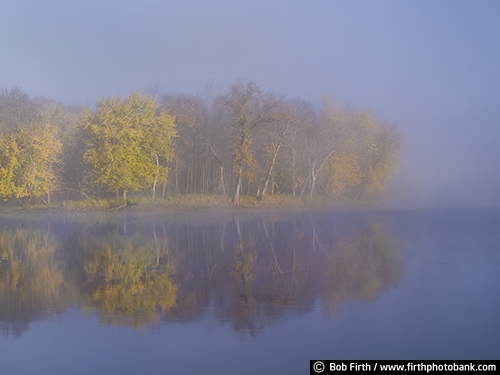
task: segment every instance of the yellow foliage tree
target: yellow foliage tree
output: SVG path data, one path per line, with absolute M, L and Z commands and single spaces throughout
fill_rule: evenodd
M 53 115 L 50 108 L 42 114 L 39 120 L 31 123 L 14 132 L 0 134 L 0 195 L 3 199 L 16 198 L 21 202 L 32 197 L 40 197 L 46 194 L 47 198 L 46 203 L 50 204 L 50 192 L 56 188 L 56 180 L 54 166 L 58 159 L 62 146 L 59 139 L 57 126 L 52 125 Z
M 333 151 L 326 164 L 327 178 L 326 188 L 330 192 L 337 195 L 344 195 L 348 194 L 359 199 L 363 194 L 372 195 L 378 195 L 383 192 L 387 180 L 395 171 L 399 163 L 399 153 L 403 145 L 403 139 L 396 126 L 383 123 L 372 112 L 353 109 L 340 108 L 333 100 L 326 98 L 323 103 L 321 119 L 325 127 L 329 128 L 332 135 L 331 147 Z
M 165 179 L 168 171 L 167 166 L 173 155 L 171 140 L 176 136 L 174 118 L 164 113 L 156 114 L 157 106 L 155 99 L 142 94 L 132 93 L 127 99 L 120 98 L 100 100 L 96 111 L 85 110 L 81 117 L 87 148 L 85 155 L 85 161 L 91 165 L 96 176 L 96 184 L 103 184 L 108 190 L 117 192 L 122 189 L 124 199 L 128 190 L 138 190 L 153 184 L 154 189 L 158 180 Z

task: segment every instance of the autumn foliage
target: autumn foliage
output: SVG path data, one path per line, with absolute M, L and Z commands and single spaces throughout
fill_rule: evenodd
M 152 95 L 135 92 L 125 98 L 120 97 L 100 99 L 93 109 L 66 106 L 44 98 L 31 99 L 17 88 L 0 91 L 0 197 L 5 200 L 16 199 L 22 204 L 34 198 L 49 204 L 53 193 L 66 200 L 117 195 L 127 198 L 127 191 L 163 199 L 165 195 L 206 194 L 231 195 L 233 204 L 239 204 L 241 195 L 256 197 L 261 200 L 266 196 L 277 194 L 310 197 L 320 195 L 335 200 L 337 196 L 357 199 L 382 195 L 388 180 L 399 168 L 399 154 L 403 146 L 403 139 L 396 125 L 382 120 L 371 111 L 342 106 L 330 97 L 324 97 L 318 108 L 301 99 L 290 99 L 264 90 L 256 84 L 238 81 L 225 93 L 215 93 L 209 88 L 199 95 Z

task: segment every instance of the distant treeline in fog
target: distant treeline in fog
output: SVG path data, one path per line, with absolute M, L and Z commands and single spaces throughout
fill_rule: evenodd
M 232 195 L 234 205 L 239 203 L 240 194 L 261 197 L 272 194 L 360 198 L 381 195 L 388 179 L 398 168 L 403 139 L 396 125 L 385 122 L 366 109 L 339 106 L 333 98 L 324 97 L 318 110 L 309 102 L 299 99 L 289 99 L 274 93 L 264 91 L 256 83 L 238 81 L 226 93 L 212 95 L 207 90 L 203 95 L 134 93 L 127 97 L 100 99 L 93 110 L 65 105 L 43 98 L 31 98 L 18 88 L 0 90 L 0 197 L 5 200 L 16 199 L 22 204 L 36 197 L 49 204 L 52 192 L 69 199 L 84 197 L 127 196 L 127 192 L 134 191 L 157 198 L 170 194 L 211 194 Z

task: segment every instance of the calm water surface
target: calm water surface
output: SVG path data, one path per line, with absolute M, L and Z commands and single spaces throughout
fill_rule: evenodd
M 309 359 L 500 359 L 500 210 L 486 209 L 414 211 L 322 211 L 252 212 L 246 211 L 97 215 L 37 215 L 0 217 L 0 374 L 194 374 L 246 374 L 309 373 Z

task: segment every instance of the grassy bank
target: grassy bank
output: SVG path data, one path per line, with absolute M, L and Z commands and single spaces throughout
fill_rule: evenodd
M 251 196 L 240 196 L 240 206 L 234 206 L 231 202 L 231 196 L 204 194 L 189 194 L 187 195 L 174 195 L 163 198 L 154 199 L 140 196 L 127 199 L 96 199 L 74 200 L 65 200 L 48 205 L 41 203 L 28 204 L 21 206 L 15 202 L 6 202 L 0 205 L 0 212 L 4 213 L 13 212 L 28 212 L 60 210 L 65 211 L 105 211 L 140 210 L 179 209 L 228 208 L 292 208 L 311 207 L 315 208 L 332 207 L 367 207 L 379 205 L 376 201 L 358 201 L 342 197 L 337 198 L 293 196 L 287 195 L 268 195 L 261 200 Z

